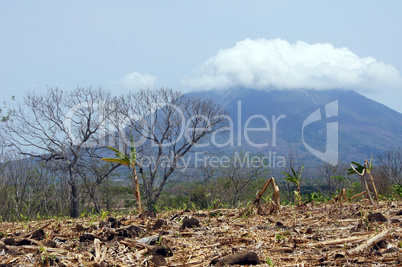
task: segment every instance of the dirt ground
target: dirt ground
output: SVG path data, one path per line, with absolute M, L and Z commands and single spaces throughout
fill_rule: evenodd
M 285 206 L 276 214 L 258 216 L 255 211 L 239 217 L 242 210 L 224 209 L 205 211 L 171 211 L 158 214 L 154 217 L 151 213 L 140 216 L 120 216 L 103 218 L 58 219 L 15 223 L 2 222 L 0 226 L 0 266 L 208 266 L 213 263 L 217 266 L 233 265 L 284 266 L 377 266 L 402 265 L 402 217 L 401 202 L 382 202 L 373 207 L 362 202 L 357 203 L 307 204 L 299 207 Z

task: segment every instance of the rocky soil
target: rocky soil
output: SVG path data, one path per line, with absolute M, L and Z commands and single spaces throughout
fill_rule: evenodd
M 0 223 L 0 266 L 211 266 L 248 266 L 252 265 L 265 266 L 377 266 L 402 265 L 402 217 L 401 202 L 381 202 L 375 207 L 362 203 L 307 204 L 299 207 L 285 206 L 276 214 L 260 216 L 253 212 L 240 216 L 242 210 L 221 209 L 209 211 L 173 211 L 157 214 L 147 213 L 140 216 L 120 216 L 104 218 L 93 218 L 31 221 L 22 223 Z

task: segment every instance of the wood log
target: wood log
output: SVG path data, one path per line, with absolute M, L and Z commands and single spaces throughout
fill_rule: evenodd
M 387 229 L 381 233 L 371 238 L 364 243 L 353 249 L 349 251 L 349 254 L 355 254 L 368 247 L 382 240 L 383 239 L 389 234 L 389 230 Z

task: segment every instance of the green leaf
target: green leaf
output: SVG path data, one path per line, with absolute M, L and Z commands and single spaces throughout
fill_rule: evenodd
M 119 150 L 109 146 L 106 147 L 108 148 L 115 152 L 116 157 L 120 159 L 128 162 L 129 160 L 128 156 L 124 154 L 124 153 Z
M 296 172 L 293 167 L 291 167 L 291 171 L 292 171 L 294 177 L 298 177 L 297 176 Z
M 128 166 L 130 166 L 129 162 L 126 161 L 121 159 L 113 158 L 102 158 L 101 160 L 108 162 L 116 163 L 130 167 Z
M 130 150 L 130 162 L 135 163 L 136 161 L 136 149 L 132 146 Z
M 356 162 L 352 161 L 352 164 L 355 165 L 355 171 L 353 168 L 349 168 L 348 171 L 348 175 L 358 174 L 358 175 L 362 174 L 365 168 L 364 166 Z

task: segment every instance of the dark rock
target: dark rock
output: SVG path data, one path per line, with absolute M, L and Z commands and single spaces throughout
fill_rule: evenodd
M 80 242 L 94 241 L 94 240 L 96 237 L 94 235 L 85 233 L 86 234 L 82 234 L 80 237 Z
M 77 232 L 81 232 L 86 230 L 85 229 L 81 224 L 77 224 L 75 228 Z
M 125 237 L 134 238 L 139 236 L 139 232 L 140 233 L 145 231 L 143 229 L 139 227 L 134 225 L 127 226 L 129 227 L 117 229 L 117 235 L 120 236 Z
M 44 246 L 52 248 L 56 248 L 57 246 L 56 242 L 53 241 L 53 240 L 49 240 L 45 242 L 44 245 Z
M 380 248 L 383 249 L 384 249 L 388 247 L 387 244 L 388 243 L 384 240 L 379 241 L 376 245 Z
M 242 265 L 254 265 L 261 264 L 261 262 L 258 256 L 255 252 L 243 252 L 245 253 L 241 253 L 227 256 L 222 259 L 215 264 L 217 266 L 235 265 L 235 264 Z
M 3 240 L 4 244 L 11 246 L 15 246 L 16 244 L 15 239 L 13 238 L 6 238 Z
M 390 223 L 392 224 L 396 223 L 400 223 L 400 220 L 396 218 L 392 218 L 391 220 L 390 218 Z
M 45 239 L 45 233 L 43 229 L 39 229 L 39 230 L 34 231 L 31 236 L 31 238 L 37 240 L 41 240 Z
M 402 210 L 399 210 L 396 214 L 396 216 L 401 216 L 402 214 Z
M 308 228 L 305 232 L 305 234 L 312 234 L 313 232 L 314 231 L 310 228 Z
M 121 222 L 117 220 L 113 217 L 109 217 L 108 220 L 108 224 L 109 224 L 111 228 L 116 228 L 120 227 L 121 223 Z
M 182 226 L 181 225 L 181 230 L 183 230 L 187 228 L 191 228 L 200 227 L 200 223 L 199 223 L 198 219 L 194 218 L 186 218 L 188 217 L 184 218 Z
M 171 248 L 167 246 L 155 246 L 150 252 L 151 255 L 160 255 L 164 257 L 169 257 L 173 256 L 173 253 Z
M 335 261 L 336 259 L 345 258 L 345 255 L 340 253 L 337 253 L 334 257 Z
M 149 217 L 153 218 L 157 217 L 156 216 L 155 212 L 151 211 L 146 211 L 139 215 L 139 218 L 144 219 Z
M 219 258 L 215 258 L 214 260 L 213 258 L 209 265 L 215 265 L 219 262 Z
M 286 229 L 290 229 L 282 223 L 283 222 L 277 221 L 274 227 L 277 228 Z
M 371 222 L 387 222 L 387 218 L 385 217 L 380 213 L 375 213 L 368 215 L 368 220 Z
M 168 235 L 171 233 L 168 231 L 160 231 L 159 234 L 162 235 Z
M 162 219 L 158 219 L 155 223 L 153 227 L 152 226 L 152 230 L 156 230 L 159 229 L 164 225 L 166 225 L 166 221 Z
M 158 266 L 163 266 L 167 265 L 167 263 L 164 257 L 160 255 L 155 255 L 157 256 L 153 256 L 150 260 L 155 266 L 160 267 Z
M 23 239 L 18 241 L 17 240 L 16 246 L 30 245 L 32 244 L 31 240 L 27 239 Z
M 113 233 L 109 233 L 107 236 L 106 240 L 109 241 L 111 241 L 117 236 Z

